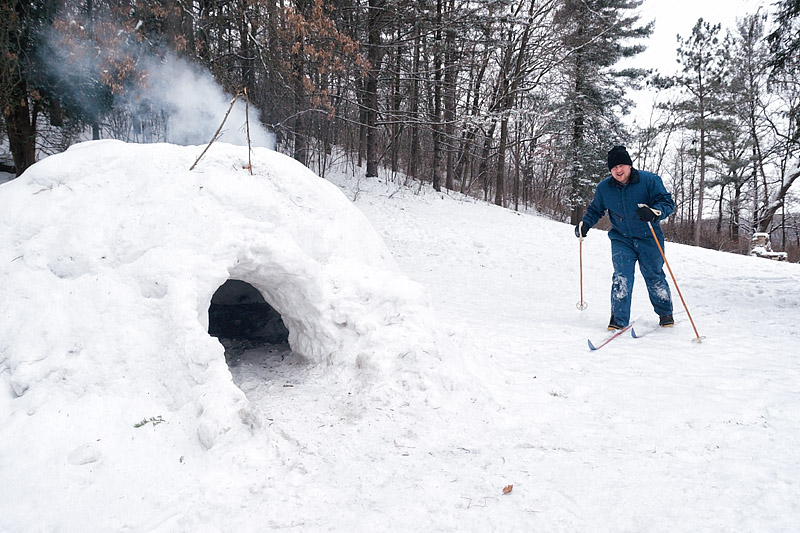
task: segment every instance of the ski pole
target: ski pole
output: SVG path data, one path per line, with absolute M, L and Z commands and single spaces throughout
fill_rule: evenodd
M 677 292 L 686 311 L 694 331 L 696 337 L 693 341 L 700 343 L 706 337 L 701 337 L 698 332 L 694 322 L 680 290 L 674 275 L 668 262 L 652 225 L 649 220 L 647 223 L 666 266 L 671 276 Z
M 580 288 L 580 301 L 576 305 L 577 308 L 582 311 L 586 309 L 589 305 L 584 301 L 583 294 L 583 288 L 582 265 L 582 243 L 584 238 L 580 229 L 579 230 L 579 234 L 581 234 L 579 238 L 579 266 Z

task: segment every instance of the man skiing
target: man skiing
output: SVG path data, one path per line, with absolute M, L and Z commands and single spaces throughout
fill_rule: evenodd
M 653 309 L 659 316 L 659 324 L 663 327 L 670 327 L 674 325 L 671 294 L 663 269 L 664 261 L 648 225 L 650 221 L 663 250 L 664 238 L 659 222 L 674 212 L 674 202 L 658 175 L 633 168 L 631 158 L 624 146 L 614 146 L 607 154 L 608 167 L 611 175 L 599 183 L 595 191 L 594 197 L 581 221 L 575 227 L 575 235 L 581 239 L 607 212 L 612 225 L 608 235 L 611 240 L 613 271 L 611 295 L 611 315 L 608 330 L 617 330 L 629 325 L 632 290 L 634 282 L 635 264 L 639 261 L 639 269 L 645 281 Z

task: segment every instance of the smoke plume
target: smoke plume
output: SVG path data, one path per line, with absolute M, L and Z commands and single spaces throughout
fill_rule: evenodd
M 43 70 L 65 107 L 86 120 L 99 123 L 104 135 L 131 142 L 166 142 L 183 145 L 200 145 L 208 143 L 221 124 L 234 96 L 227 94 L 206 69 L 169 53 L 159 54 L 150 53 L 133 39 L 122 39 L 114 44 L 119 50 L 108 50 L 108 42 L 99 43 L 84 37 L 77 37 L 68 31 L 53 30 L 40 50 L 39 59 Z M 107 66 L 101 63 L 97 49 L 102 49 L 105 56 L 131 57 L 137 72 L 143 74 L 135 83 L 128 81 L 122 91 L 118 90 L 113 93 L 100 81 Z M 247 145 L 245 101 L 243 96 L 237 100 L 220 133 L 219 141 L 240 145 Z M 258 119 L 259 111 L 251 105 L 248 111 L 250 141 L 253 146 L 275 148 L 275 136 Z

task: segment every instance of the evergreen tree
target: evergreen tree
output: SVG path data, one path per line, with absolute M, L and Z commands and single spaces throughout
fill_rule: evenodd
M 744 207 L 739 200 L 744 180 L 750 181 L 752 191 L 753 217 L 751 228 L 755 229 L 758 225 L 760 197 L 759 190 L 766 196 L 767 192 L 765 164 L 766 160 L 764 141 L 766 137 L 763 111 L 768 105 L 763 100 L 768 59 L 764 41 L 764 17 L 758 14 L 746 17 L 738 22 L 731 50 L 731 75 L 730 90 L 734 112 L 741 126 L 742 133 L 746 136 L 748 152 L 741 155 L 746 158 L 751 170 L 749 173 L 739 175 L 735 183 L 736 197 L 732 212 L 734 219 L 733 231 L 738 231 L 739 221 L 739 211 Z M 730 161 L 729 166 L 741 168 L 744 164 Z M 765 207 L 766 199 L 760 204 Z
M 771 75 L 774 84 L 796 96 L 800 92 L 795 75 L 800 69 L 800 0 L 781 0 L 776 3 L 777 9 L 774 20 L 775 28 L 768 38 L 770 45 L 771 58 L 769 64 L 772 70 Z M 800 121 L 794 120 L 796 129 L 790 133 L 795 149 L 800 148 L 800 126 L 797 125 Z M 788 111 L 790 116 L 797 118 L 800 114 L 800 107 L 793 105 Z M 797 101 L 797 98 L 789 98 L 790 101 Z
M 591 185 L 606 173 L 604 153 L 613 145 L 627 140 L 620 119 L 631 105 L 624 95 L 626 89 L 643 78 L 646 72 L 640 69 L 614 69 L 620 60 L 634 56 L 644 50 L 645 46 L 635 42 L 652 34 L 653 23 L 638 25 L 639 16 L 633 11 L 641 5 L 642 0 L 566 0 L 557 18 L 560 25 L 567 56 L 564 73 L 566 86 L 565 99 L 565 157 L 570 189 L 567 199 L 572 214 L 571 221 L 576 224 L 582 215 L 582 208 L 589 196 Z
M 0 107 L 2 111 L 17 176 L 36 161 L 36 148 L 37 124 L 40 115 L 48 110 L 52 101 L 52 88 L 45 83 L 44 67 L 39 61 L 38 50 L 42 47 L 47 28 L 51 26 L 56 13 L 54 3 L 43 1 L 32 2 L 14 0 L 0 4 L 0 79 Z
M 771 48 L 772 57 L 770 63 L 771 67 L 777 71 L 789 69 L 797 65 L 797 59 L 800 54 L 800 0 L 781 0 L 776 2 L 777 10 L 775 14 L 775 28 L 768 38 Z
M 699 158 L 699 180 L 697 190 L 697 206 L 694 239 L 695 246 L 700 246 L 706 176 L 709 163 L 708 137 L 722 125 L 719 121 L 724 108 L 723 87 L 726 64 L 726 46 L 719 40 L 720 24 L 713 25 L 700 18 L 695 25 L 690 36 L 684 39 L 679 36 L 678 62 L 682 65 L 682 70 L 676 77 L 676 82 L 688 95 L 678 106 L 685 114 L 687 127 L 697 133 L 700 141 L 697 147 Z

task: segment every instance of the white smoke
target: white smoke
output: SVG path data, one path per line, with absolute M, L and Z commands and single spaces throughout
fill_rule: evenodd
M 208 143 L 222 123 L 234 97 L 225 93 L 209 72 L 171 55 L 161 60 L 153 59 L 145 63 L 149 83 L 128 101 L 146 101 L 151 108 L 163 110 L 166 115 L 166 142 L 182 145 L 196 145 Z M 249 120 L 250 143 L 255 146 L 275 149 L 275 136 L 258 119 L 258 110 L 251 105 L 247 110 L 244 96 L 240 96 L 234 104 L 220 133 L 219 140 L 232 144 L 247 145 L 247 124 Z
M 234 95 L 226 94 L 207 69 L 169 53 L 162 57 L 124 40 L 116 57 L 134 57 L 138 70 L 146 74 L 146 82 L 126 85 L 124 93 L 114 95 L 110 116 L 97 90 L 99 73 L 105 68 L 94 51 L 98 43 L 53 30 L 47 34 L 47 46 L 41 50 L 38 58 L 51 78 L 57 80 L 62 99 L 91 117 L 97 117 L 102 123 L 104 134 L 121 140 L 137 142 L 166 142 L 182 145 L 199 145 L 208 143 L 222 123 Z M 246 146 L 248 121 L 251 145 L 275 149 L 275 136 L 259 120 L 259 110 L 249 105 L 246 121 L 244 97 L 239 97 L 231 111 L 219 136 L 219 141 Z

